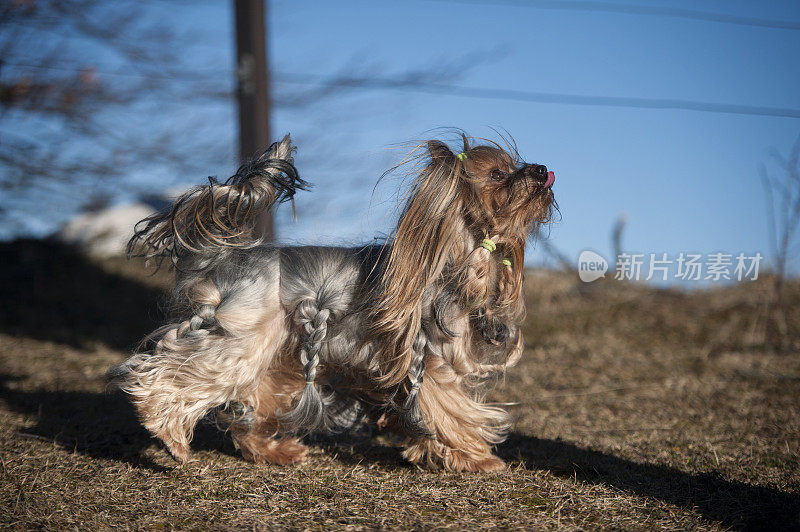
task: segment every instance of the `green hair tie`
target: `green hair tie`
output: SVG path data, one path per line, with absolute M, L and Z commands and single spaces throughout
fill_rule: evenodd
M 469 299 L 468 303 L 468 307 L 472 309 L 474 309 L 478 307 L 482 304 L 484 303 L 485 299 L 477 298 L 478 297 L 474 297 Z
M 464 152 L 457 154 L 458 159 L 462 161 L 463 162 L 466 158 L 467 160 L 467 154 Z
M 490 252 L 490 253 L 495 251 L 497 246 L 496 245 L 491 239 L 487 238 L 486 238 L 481 242 L 481 246 Z
M 512 262 L 511 259 L 507 258 L 503 258 L 501 262 L 502 262 L 503 265 L 511 267 L 512 266 Z

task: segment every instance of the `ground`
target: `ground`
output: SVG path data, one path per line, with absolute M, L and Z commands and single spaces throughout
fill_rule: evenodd
M 585 285 L 569 274 L 538 271 L 528 275 L 527 349 L 522 361 L 494 386 L 488 400 L 505 403 L 515 419 L 514 430 L 497 452 L 509 462 L 509 471 L 498 474 L 457 474 L 421 470 L 404 462 L 390 440 L 382 436 L 313 442 L 310 462 L 299 467 L 255 466 L 242 460 L 227 437 L 209 425 L 200 428 L 193 444 L 193 461 L 180 467 L 140 428 L 124 397 L 104 392 L 103 372 L 122 359 L 161 318 L 158 304 L 169 281 L 165 275 L 145 276 L 139 264 L 118 261 L 92 262 L 54 244 L 26 240 L 0 246 L 0 526 L 13 528 L 306 529 L 465 529 L 488 528 L 583 529 L 800 529 L 800 339 L 791 336 L 788 350 L 763 347 L 773 332 L 767 319 L 768 280 L 696 292 L 654 289 L 609 280 Z M 788 285 L 789 331 L 800 331 L 800 283 Z

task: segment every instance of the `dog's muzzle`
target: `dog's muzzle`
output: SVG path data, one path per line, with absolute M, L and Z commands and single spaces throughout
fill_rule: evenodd
M 554 172 L 548 170 L 545 165 L 538 165 L 534 164 L 529 166 L 533 168 L 533 176 L 537 183 L 547 189 L 552 187 L 555 181 L 555 176 Z
M 555 176 L 554 172 L 548 170 L 545 165 L 533 164 L 523 166 L 520 170 L 524 176 L 533 180 L 537 184 L 545 189 L 548 189 L 552 187 L 555 181 Z

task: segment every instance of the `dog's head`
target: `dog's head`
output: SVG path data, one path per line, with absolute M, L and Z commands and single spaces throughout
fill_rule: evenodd
M 457 154 L 441 141 L 428 141 L 427 146 L 431 159 L 430 173 L 436 173 L 436 166 L 442 166 L 454 182 L 466 222 L 477 237 L 496 235 L 505 240 L 513 237 L 526 239 L 534 228 L 550 220 L 555 203 L 552 187 L 556 176 L 543 165 L 522 162 L 516 150 L 510 145 L 504 150 L 499 144 L 489 141 L 485 144 L 471 146 L 467 137 L 463 136 L 462 150 Z
M 549 221 L 556 205 L 552 188 L 555 177 L 544 165 L 523 163 L 511 143 L 505 148 L 495 142 L 474 143 L 462 134 L 462 144 L 456 151 L 441 141 L 433 140 L 419 145 L 412 160 L 418 164 L 419 169 L 397 226 L 383 277 L 383 289 L 376 307 L 374 334 L 384 346 L 386 382 L 398 382 L 406 372 L 411 358 L 411 346 L 420 328 L 423 306 L 436 292 L 447 291 L 463 313 L 475 313 L 480 306 L 488 319 L 511 323 L 518 321 L 524 311 L 521 298 L 524 250 L 527 239 L 540 225 Z

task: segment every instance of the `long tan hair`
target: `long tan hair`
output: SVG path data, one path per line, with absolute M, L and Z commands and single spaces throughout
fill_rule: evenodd
M 441 275 L 454 248 L 463 241 L 464 224 L 461 220 L 463 195 L 460 177 L 462 161 L 441 141 L 430 141 L 418 147 L 410 158 L 419 164 L 422 159 L 429 158 L 413 184 L 393 237 L 386 267 L 382 278 L 381 289 L 371 324 L 371 336 L 377 343 L 383 373 L 380 378 L 386 386 L 398 383 L 407 375 L 413 354 L 412 345 L 421 328 L 421 299 L 427 287 Z
M 381 372 L 378 379 L 387 387 L 400 383 L 408 374 L 414 356 L 413 344 L 420 332 L 426 291 L 435 286 L 452 288 L 463 313 L 469 313 L 481 305 L 484 317 L 516 323 L 521 320 L 524 310 L 522 302 L 522 271 L 525 243 L 534 225 L 549 221 L 552 195 L 541 198 L 550 192 L 539 189 L 532 191 L 529 197 L 502 189 L 504 185 L 487 182 L 485 175 L 498 165 L 511 170 L 520 166 L 516 151 L 511 145 L 507 151 L 496 143 L 471 147 L 468 138 L 462 134 L 463 150 L 458 156 L 442 141 L 429 141 L 419 145 L 408 161 L 415 162 L 421 169 L 410 187 L 410 193 L 394 234 L 366 340 L 373 342 L 377 351 Z M 489 239 L 496 248 L 495 253 L 480 244 L 482 239 Z

